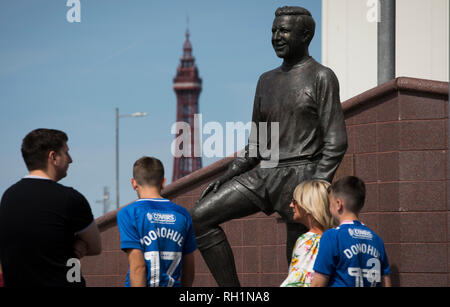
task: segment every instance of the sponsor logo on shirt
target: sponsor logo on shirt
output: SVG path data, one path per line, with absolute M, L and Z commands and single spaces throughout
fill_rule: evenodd
M 174 214 L 162 213 L 156 212 L 152 212 L 154 213 L 147 213 L 147 218 L 151 223 L 168 224 L 173 224 L 176 222 L 176 218 Z
M 353 238 L 355 239 L 359 239 L 372 240 L 373 236 L 371 232 L 367 230 L 361 229 L 349 228 L 348 231 L 349 235 Z

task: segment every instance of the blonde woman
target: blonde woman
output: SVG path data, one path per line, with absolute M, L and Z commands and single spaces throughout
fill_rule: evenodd
M 319 247 L 320 238 L 324 231 L 335 226 L 329 210 L 329 205 L 327 189 L 331 185 L 327 182 L 322 180 L 313 180 L 309 181 L 304 181 L 295 188 L 290 206 L 293 211 L 293 217 L 294 221 L 304 224 L 309 231 L 300 236 L 296 242 L 293 252 L 290 266 L 288 276 L 285 281 L 281 284 L 281 287 L 309 287 L 314 273 L 313 268 Z

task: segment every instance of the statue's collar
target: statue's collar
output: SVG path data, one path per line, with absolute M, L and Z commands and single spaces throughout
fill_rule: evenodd
M 302 66 L 306 64 L 311 60 L 314 59 L 310 56 L 307 56 L 305 57 L 295 64 L 291 65 L 284 62 L 283 63 L 281 66 L 281 69 L 284 71 L 288 71 L 294 68 L 297 68 Z

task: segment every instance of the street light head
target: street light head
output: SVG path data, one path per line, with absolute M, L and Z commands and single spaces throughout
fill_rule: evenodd
M 134 112 L 136 113 L 128 114 L 124 114 L 118 115 L 117 113 L 117 117 L 119 118 L 130 117 L 142 117 L 147 116 L 147 113 L 145 112 Z
M 147 115 L 147 113 L 145 112 L 137 112 L 130 115 L 133 117 L 143 117 Z

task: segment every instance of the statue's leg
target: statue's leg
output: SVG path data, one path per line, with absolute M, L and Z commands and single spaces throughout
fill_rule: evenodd
M 290 264 L 294 247 L 297 240 L 301 235 L 308 231 L 308 228 L 302 224 L 294 221 L 293 218 L 293 210 L 289 206 L 293 196 L 293 193 L 298 184 L 305 180 L 309 180 L 315 172 L 316 166 L 312 163 L 310 164 L 293 166 L 291 167 L 279 168 L 274 176 L 277 178 L 271 180 L 275 183 L 271 186 L 277 186 L 280 188 L 270 191 L 271 195 L 276 195 L 277 197 L 273 202 L 275 205 L 275 209 L 283 219 L 286 224 L 286 253 L 287 265 Z
M 239 287 L 240 285 L 236 270 L 233 253 L 230 245 L 223 230 L 219 225 L 227 221 L 247 216 L 258 212 L 261 210 L 256 206 L 233 186 L 240 183 L 231 180 L 221 186 L 216 193 L 211 192 L 191 209 L 191 214 L 198 247 L 206 263 L 217 283 L 221 287 Z
M 287 265 L 289 266 L 291 261 L 293 249 L 298 238 L 304 233 L 308 231 L 308 228 L 302 224 L 294 221 L 293 218 L 293 212 L 289 205 L 292 198 L 292 195 L 290 191 L 294 191 L 295 187 L 286 188 L 290 193 L 283 193 L 280 197 L 279 203 L 286 204 L 277 210 L 277 211 L 284 221 L 286 225 L 286 237 L 287 235 L 286 244 L 286 253 Z

